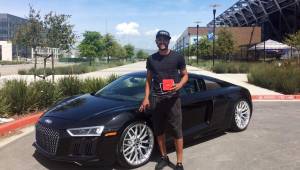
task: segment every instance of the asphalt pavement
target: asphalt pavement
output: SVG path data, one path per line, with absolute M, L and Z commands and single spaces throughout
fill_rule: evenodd
M 184 156 L 184 165 L 186 170 L 240 170 L 281 170 L 300 169 L 300 102 L 288 102 L 282 101 L 280 102 L 254 102 L 254 110 L 252 119 L 247 130 L 243 132 L 235 133 L 229 132 L 221 133 L 189 143 L 185 143 Z M 65 169 L 85 170 L 90 169 L 121 169 L 117 164 L 109 167 L 95 166 L 81 167 L 73 164 L 60 162 L 51 161 L 37 154 L 32 146 L 34 139 L 34 132 L 30 132 L 29 134 L 18 139 L 0 148 L 0 170 L 39 170 L 50 169 L 54 170 Z M 159 154 L 155 154 L 149 163 L 138 169 L 154 169 Z M 170 150 L 169 157 L 174 164 L 176 155 L 174 150 Z M 172 169 L 169 167 L 166 169 Z

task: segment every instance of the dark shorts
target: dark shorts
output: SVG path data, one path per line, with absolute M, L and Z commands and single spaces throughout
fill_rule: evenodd
M 152 112 L 152 118 L 155 136 L 159 136 L 165 133 L 168 127 L 170 131 L 170 132 L 173 137 L 177 139 L 182 138 L 182 118 L 181 101 L 179 96 L 166 97 L 164 96 L 151 96 L 150 100 L 150 104 Z

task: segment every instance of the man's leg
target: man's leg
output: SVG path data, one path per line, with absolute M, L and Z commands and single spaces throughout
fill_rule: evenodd
M 179 97 L 177 98 L 172 98 L 174 99 L 170 100 L 171 104 L 172 105 L 170 114 L 168 116 L 168 121 L 172 128 L 175 146 L 176 150 L 177 158 L 176 170 L 182 170 L 184 169 L 182 164 L 183 154 L 183 143 L 182 124 L 182 116 L 181 105 L 181 101 Z
M 183 138 L 178 138 L 180 139 L 174 139 L 174 141 L 176 149 L 177 159 L 177 163 L 182 163 L 183 153 Z
M 163 135 L 157 136 L 157 141 L 159 145 L 160 152 L 162 156 L 166 156 L 167 154 L 166 149 L 165 138 L 165 134 L 161 134 Z
M 159 145 L 160 153 L 161 151 L 161 156 L 160 161 L 156 164 L 155 169 L 156 170 L 160 170 L 164 168 L 164 167 L 169 165 L 170 163 L 169 159 L 167 155 L 166 149 L 165 138 L 165 134 L 161 134 L 163 135 L 158 135 L 157 137 L 157 141 Z
M 153 116 L 153 121 L 154 131 L 157 138 L 157 143 L 158 143 L 161 155 L 162 155 L 160 160 L 158 162 L 155 167 L 156 170 L 160 170 L 169 165 L 170 163 L 169 159 L 167 156 L 165 140 L 165 130 L 166 120 L 166 116 L 164 112 L 164 108 L 162 107 L 165 105 L 157 101 L 155 102 L 158 102 L 154 111 Z

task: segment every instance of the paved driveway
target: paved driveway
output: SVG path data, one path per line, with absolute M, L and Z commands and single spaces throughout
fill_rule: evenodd
M 254 102 L 254 109 L 253 118 L 247 130 L 240 133 L 226 133 L 218 134 L 214 136 L 187 144 L 184 153 L 184 161 L 185 169 L 190 170 L 204 169 L 238 170 L 244 169 L 263 170 L 270 169 L 274 170 L 285 169 L 300 169 L 300 102 Z M 34 154 L 34 149 L 31 145 L 34 140 L 34 134 L 33 132 L 28 135 L 21 138 L 7 145 L 0 149 L 0 169 L 11 170 L 33 170 L 56 169 L 76 169 L 80 170 L 93 169 L 121 169 L 116 165 L 109 167 L 79 167 L 72 164 L 50 161 Z M 146 165 L 139 169 L 154 169 L 158 155 L 157 155 Z M 175 163 L 175 153 L 171 150 L 170 155 L 171 160 Z

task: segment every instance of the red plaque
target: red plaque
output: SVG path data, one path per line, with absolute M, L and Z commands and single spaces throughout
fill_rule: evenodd
M 170 91 L 174 86 L 174 80 L 172 79 L 163 79 L 162 84 L 163 82 L 163 91 Z

